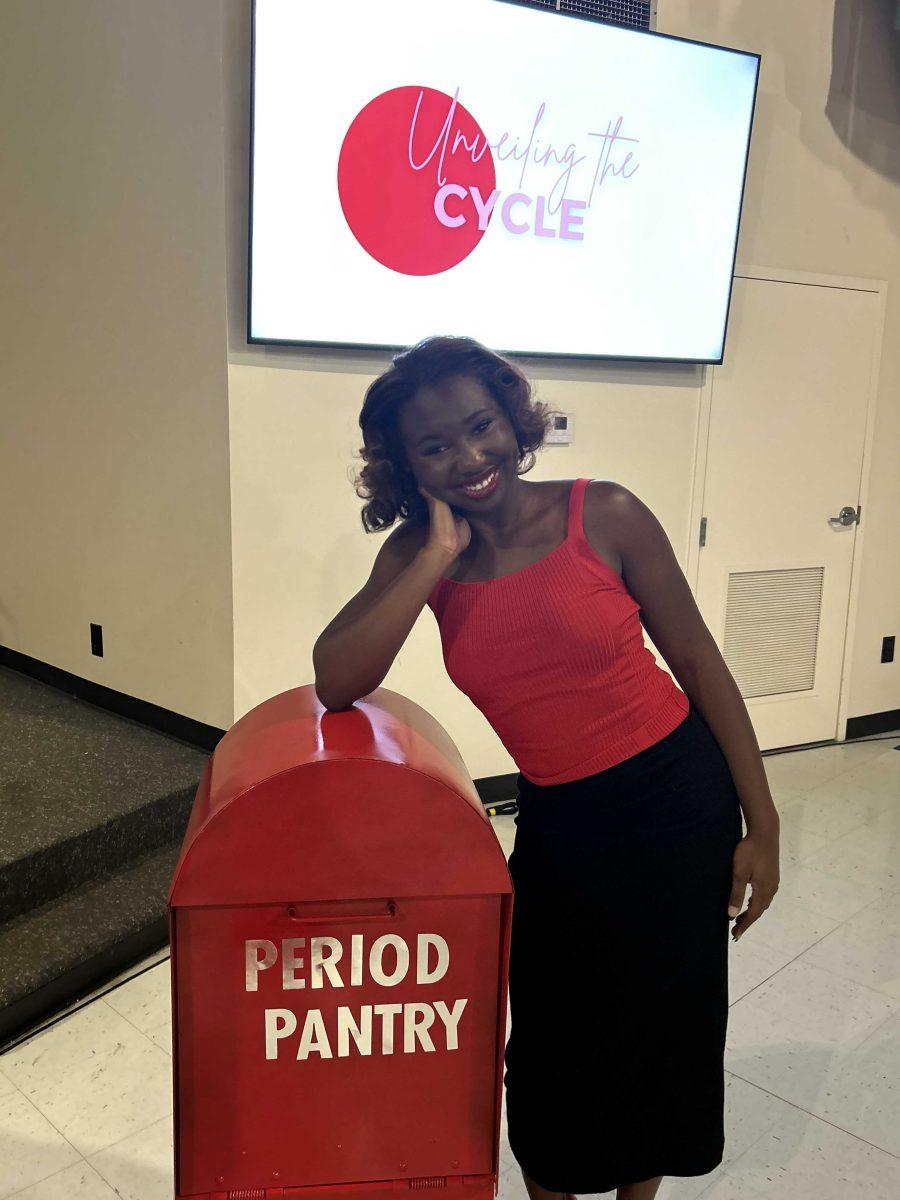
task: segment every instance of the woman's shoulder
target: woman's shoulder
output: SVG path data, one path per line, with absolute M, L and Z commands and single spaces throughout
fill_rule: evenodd
M 617 502 L 617 498 L 627 491 L 622 485 L 615 481 L 608 479 L 590 477 L 587 483 L 584 500 L 586 513 L 590 509 L 598 514 L 608 511 Z
M 622 486 L 609 479 L 589 477 L 579 477 L 575 479 L 555 479 L 531 482 L 540 501 L 535 507 L 539 519 L 548 525 L 552 522 L 554 526 L 565 522 L 574 488 L 581 478 L 586 480 L 582 503 L 585 523 L 604 524 L 608 523 L 610 506 Z
M 617 482 L 609 479 L 594 477 L 589 477 L 587 481 L 587 486 L 586 495 L 590 495 L 593 497 L 605 497 L 611 494 L 621 487 Z
M 583 528 L 588 541 L 611 565 L 615 562 L 617 571 L 621 576 L 623 560 L 627 557 L 637 558 L 643 555 L 650 556 L 656 553 L 658 535 L 665 536 L 659 521 L 644 501 L 626 486 L 611 480 L 592 480 L 586 491 L 583 515 Z
M 608 520 L 610 506 L 621 487 L 617 482 L 608 479 L 589 477 L 584 491 L 583 508 L 585 519 Z M 578 481 L 570 481 L 570 486 L 574 485 Z

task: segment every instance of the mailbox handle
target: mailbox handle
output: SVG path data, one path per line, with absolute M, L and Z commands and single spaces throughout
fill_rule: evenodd
M 396 919 L 397 911 L 396 901 L 390 900 L 378 911 L 374 913 L 335 914 L 301 915 L 296 905 L 288 905 L 287 912 L 290 919 L 304 923 L 319 923 L 338 924 L 390 920 Z

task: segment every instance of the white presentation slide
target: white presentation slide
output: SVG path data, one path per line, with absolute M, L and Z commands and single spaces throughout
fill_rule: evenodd
M 254 17 L 249 340 L 382 348 L 405 347 L 433 334 L 468 335 L 501 353 L 721 362 L 760 56 L 496 0 L 358 0 L 316 5 L 296 0 L 256 0 Z

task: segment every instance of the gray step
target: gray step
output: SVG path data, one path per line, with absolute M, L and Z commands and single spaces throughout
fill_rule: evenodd
M 27 912 L 150 851 L 181 840 L 208 752 L 93 706 L 17 672 L 0 667 L 0 922 Z
M 128 967 L 169 942 L 166 899 L 182 841 L 176 843 L 157 849 L 29 912 L 23 913 L 0 926 L 0 1048 L 38 1023 L 92 991 Z

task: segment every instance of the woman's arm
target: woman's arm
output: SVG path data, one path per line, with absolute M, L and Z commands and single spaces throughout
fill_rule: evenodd
M 616 485 L 597 498 L 603 506 L 602 522 L 605 536 L 614 538 L 622 560 L 622 574 L 628 590 L 641 607 L 641 620 L 677 680 L 714 735 L 728 763 L 749 833 L 778 837 L 780 822 L 770 791 L 756 735 L 740 691 L 704 621 L 663 528 L 648 507 L 624 486 Z
M 328 710 L 347 709 L 358 699 L 380 686 L 421 612 L 430 593 L 452 560 L 448 555 L 422 544 L 424 540 L 420 534 L 397 528 L 380 549 L 367 583 L 339 612 L 317 638 L 312 654 L 316 694 Z

